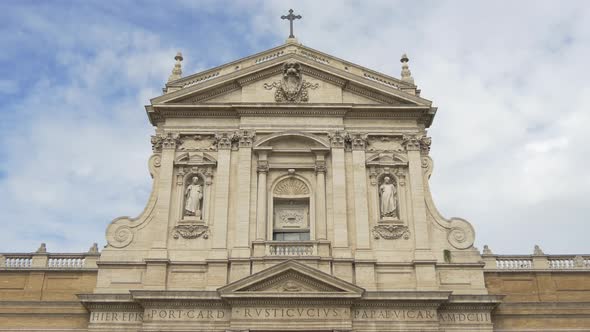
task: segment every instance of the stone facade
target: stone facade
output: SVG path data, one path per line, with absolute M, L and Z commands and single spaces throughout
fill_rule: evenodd
M 153 179 L 153 189 L 144 211 L 137 218 L 117 217 L 107 228 L 107 244 L 96 264 L 96 283 L 92 289 L 81 287 L 77 298 L 87 311 L 87 325 L 78 327 L 92 331 L 225 331 L 229 330 L 462 331 L 493 331 L 493 310 L 502 300 L 501 292 L 490 294 L 490 281 L 483 277 L 493 255 L 482 256 L 473 245 L 475 233 L 469 222 L 459 218 L 445 219 L 436 209 L 427 183 L 433 168 L 427 131 L 437 111 L 430 101 L 421 97 L 409 70 L 407 55 L 402 57 L 402 79 L 396 79 L 303 46 L 291 38 L 284 45 L 198 74 L 182 77 L 181 54 L 176 55 L 176 64 L 162 95 L 152 99 L 145 111 L 156 132 L 150 140 L 154 151 L 147 164 Z M 17 267 L 8 254 L 6 272 Z M 85 260 L 79 273 L 90 272 Z M 491 280 L 504 280 L 494 275 Z

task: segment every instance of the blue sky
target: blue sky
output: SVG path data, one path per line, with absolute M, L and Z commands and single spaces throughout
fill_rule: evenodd
M 429 134 L 433 137 L 432 155 L 436 164 L 431 183 L 435 201 L 443 215 L 465 217 L 476 227 L 478 248 L 488 243 L 494 252 L 528 254 L 537 243 L 548 253 L 588 253 L 590 175 L 585 169 L 589 161 L 590 85 L 587 78 L 590 73 L 590 7 L 585 2 L 513 1 L 321 1 L 6 1 L 0 2 L 0 96 L 3 102 L 0 111 L 0 226 L 0 251 L 34 251 L 41 242 L 47 242 L 49 251 L 84 251 L 95 241 L 103 246 L 105 225 L 120 215 L 136 216 L 144 207 L 151 185 L 146 163 L 151 152 L 149 138 L 153 131 L 142 107 L 160 92 L 173 66 L 175 53 L 179 50 L 184 54 L 183 70 L 186 75 L 280 45 L 288 34 L 288 24 L 278 18 L 292 7 L 304 17 L 295 23 L 295 34 L 303 44 L 399 78 L 401 53 L 408 52 L 410 67 L 423 95 L 440 108 Z

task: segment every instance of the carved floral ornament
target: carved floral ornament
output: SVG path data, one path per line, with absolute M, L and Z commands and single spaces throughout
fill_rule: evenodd
M 283 64 L 283 76 L 282 80 L 270 83 L 265 83 L 264 88 L 268 90 L 276 89 L 275 94 L 275 102 L 292 103 L 308 102 L 309 98 L 308 93 L 308 89 L 315 89 L 319 87 L 319 84 L 314 84 L 304 81 L 300 63 L 293 61 L 289 61 Z
M 407 151 L 419 151 L 423 154 L 428 154 L 430 150 L 431 143 L 432 141 L 430 137 L 418 135 L 404 135 L 402 144 Z
M 173 232 L 173 238 L 178 239 L 181 237 L 185 239 L 195 239 L 201 237 L 204 239 L 208 239 L 209 235 L 209 227 L 205 225 L 195 224 L 189 224 L 185 225 L 178 225 L 174 227 Z
M 393 239 L 397 239 L 402 238 L 406 240 L 409 239 L 410 235 L 409 229 L 407 226 L 397 225 L 378 225 L 373 227 L 373 234 L 375 239 L 381 239 L 381 238 L 390 240 Z
M 302 181 L 298 179 L 293 177 L 288 178 L 283 180 L 276 185 L 273 192 L 275 196 L 282 196 L 286 197 L 297 196 L 306 196 L 310 194 L 309 190 L 306 184 Z
M 154 153 L 163 151 L 161 149 L 175 149 L 180 142 L 180 135 L 176 133 L 165 133 L 163 134 L 159 134 L 151 136 L 152 149 Z
M 165 149 L 174 149 L 178 148 L 179 151 L 215 151 L 219 149 L 234 149 L 240 147 L 251 147 L 255 136 L 254 131 L 244 130 L 230 132 L 221 132 L 214 134 L 191 134 L 189 135 L 177 133 L 162 133 L 151 136 L 151 141 L 153 152 L 158 153 Z

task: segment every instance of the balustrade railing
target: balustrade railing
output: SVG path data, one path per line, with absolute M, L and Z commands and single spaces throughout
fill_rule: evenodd
M 44 243 L 35 253 L 0 253 L 0 269 L 60 269 L 97 269 L 96 263 L 100 255 L 96 244 L 93 245 L 87 253 L 50 253 L 46 252 Z
M 485 270 L 512 270 L 516 271 L 521 270 L 553 270 L 557 271 L 562 270 L 576 270 L 585 269 L 590 270 L 590 255 L 546 255 L 540 250 L 532 255 L 496 255 L 492 253 L 486 248 L 482 257 L 485 263 Z
M 267 243 L 267 254 L 273 256 L 315 256 L 317 251 L 317 247 L 315 243 L 311 242 L 278 242 L 271 242 Z

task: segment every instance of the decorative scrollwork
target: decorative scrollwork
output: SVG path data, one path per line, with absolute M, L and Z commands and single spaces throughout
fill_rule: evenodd
M 450 221 L 450 227 L 448 231 L 447 238 L 450 244 L 454 247 L 458 249 L 466 249 L 472 246 L 475 238 L 475 233 L 471 225 L 465 220 L 458 218 L 452 218 Z
M 397 225 L 378 225 L 373 228 L 373 234 L 375 239 L 381 239 L 379 238 L 388 239 L 397 239 L 402 238 L 407 240 L 410 236 L 409 230 L 407 226 Z
M 181 237 L 187 239 L 193 239 L 201 237 L 204 239 L 208 239 L 209 235 L 209 227 L 205 225 L 176 225 L 173 230 L 174 231 L 173 236 L 174 239 L 178 239 Z
M 274 190 L 274 194 L 278 196 L 290 196 L 309 195 L 309 189 L 306 184 L 302 181 L 296 178 L 292 177 L 285 179 L 278 183 Z
M 289 61 L 283 64 L 283 79 L 280 81 L 273 82 L 269 84 L 265 82 L 264 87 L 266 90 L 276 89 L 275 96 L 275 101 L 280 102 L 289 102 L 293 103 L 306 102 L 309 100 L 308 89 L 315 89 L 319 87 L 318 83 L 313 84 L 305 81 L 303 78 L 301 70 L 301 65 L 297 62 Z
M 117 248 L 121 248 L 125 247 L 131 243 L 134 237 L 135 232 L 144 227 L 153 219 L 153 212 L 157 201 L 159 184 L 159 177 L 161 162 L 161 157 L 159 153 L 151 156 L 148 162 L 148 167 L 153 180 L 152 190 L 146 206 L 142 213 L 136 218 L 131 218 L 126 216 L 117 218 L 108 226 L 106 235 L 108 245 Z

